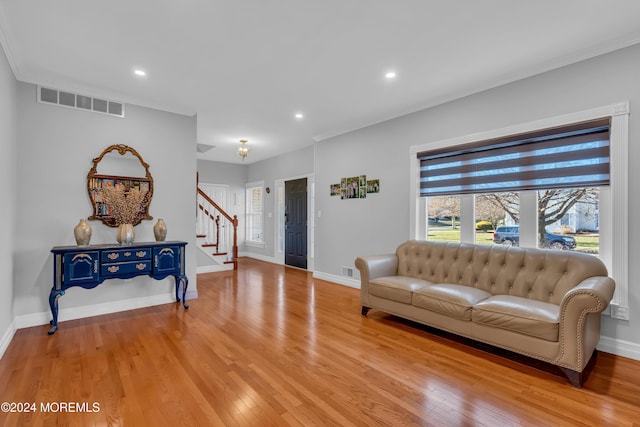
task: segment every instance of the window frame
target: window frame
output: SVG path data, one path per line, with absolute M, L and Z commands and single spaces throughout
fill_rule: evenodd
M 245 245 L 263 248 L 265 247 L 264 232 L 265 232 L 264 211 L 264 181 L 256 181 L 258 182 L 246 183 L 245 187 Z M 260 240 L 253 240 L 250 238 L 252 234 L 250 231 L 253 226 L 252 216 L 257 216 L 260 215 L 261 221 Z M 260 212 L 253 212 L 253 204 L 250 195 L 255 188 L 260 188 L 261 208 Z
M 420 162 L 416 156 L 419 152 L 459 145 L 492 138 L 496 138 L 594 119 L 605 116 L 611 116 L 610 137 L 610 187 L 600 187 L 600 258 L 606 265 L 610 275 L 616 282 L 616 290 L 612 301 L 607 311 L 613 318 L 629 320 L 628 243 L 628 130 L 629 102 L 627 101 L 568 114 L 468 135 L 418 145 L 410 146 L 410 223 L 409 238 L 414 239 L 423 239 L 426 234 L 426 221 L 421 220 L 426 217 L 426 197 L 420 197 Z M 537 247 L 537 191 L 520 191 L 520 245 L 524 247 Z M 461 195 L 461 242 L 473 243 L 475 239 L 474 195 Z

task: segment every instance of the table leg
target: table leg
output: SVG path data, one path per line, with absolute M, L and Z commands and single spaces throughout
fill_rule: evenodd
M 188 279 L 186 276 L 180 275 L 175 275 L 174 278 L 175 278 L 176 290 L 176 301 L 180 303 L 181 299 L 179 295 L 180 283 L 184 284 L 183 285 L 182 299 L 183 305 L 185 309 L 189 308 L 189 306 L 186 301 L 186 293 L 188 285 Z
M 189 306 L 186 301 L 186 295 L 188 284 L 188 279 L 186 276 L 182 276 L 183 286 L 183 295 L 182 297 L 183 301 L 183 305 L 186 310 L 187 308 L 188 310 Z
M 64 291 L 60 290 L 52 289 L 50 293 L 49 300 L 50 307 L 52 315 L 51 327 L 48 332 L 49 336 L 55 333 L 57 329 L 58 317 L 58 300 L 60 296 L 64 295 Z

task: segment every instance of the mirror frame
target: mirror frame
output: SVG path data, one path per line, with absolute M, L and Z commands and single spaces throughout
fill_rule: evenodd
M 110 227 L 118 227 L 114 218 L 103 212 L 102 192 L 101 189 L 106 182 L 121 183 L 128 187 L 132 185 L 142 186 L 146 187 L 148 184 L 148 190 L 145 197 L 145 207 L 138 215 L 133 225 L 137 225 L 143 220 L 151 220 L 154 218 L 149 215 L 149 207 L 152 199 L 154 187 L 153 180 L 149 170 L 149 165 L 144 161 L 142 157 L 134 148 L 121 144 L 108 146 L 97 158 L 93 158 L 93 166 L 90 170 L 87 176 L 87 189 L 89 198 L 93 208 L 93 214 L 87 218 L 90 220 L 100 220 L 106 225 Z M 121 156 L 130 153 L 138 159 L 145 170 L 145 177 L 131 177 L 115 175 L 99 174 L 97 171 L 98 165 L 105 155 L 113 151 L 117 151 Z

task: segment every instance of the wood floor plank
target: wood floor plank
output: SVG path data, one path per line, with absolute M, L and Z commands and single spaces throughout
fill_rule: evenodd
M 1 426 L 176 425 L 211 426 L 515 426 L 640 426 L 640 362 L 600 352 L 582 389 L 574 389 L 554 367 L 533 364 L 513 355 L 478 345 L 372 309 L 367 318 L 360 315 L 359 290 L 316 279 L 306 271 L 240 258 L 239 270 L 198 276 L 198 296 L 186 311 L 176 303 L 60 323 L 57 333 L 48 337 L 46 326 L 18 330 L 0 363 L 0 402 L 14 402 L 99 404 L 99 412 L 38 411 L 26 413 L 0 413 Z

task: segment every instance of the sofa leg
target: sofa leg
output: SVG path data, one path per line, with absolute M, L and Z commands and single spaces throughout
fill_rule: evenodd
M 361 313 L 363 316 L 367 316 L 368 313 L 371 308 L 370 307 L 362 306 Z
M 560 368 L 568 379 L 572 386 L 578 388 L 582 388 L 583 382 L 583 377 L 582 372 L 578 372 L 567 368 L 562 367 Z

